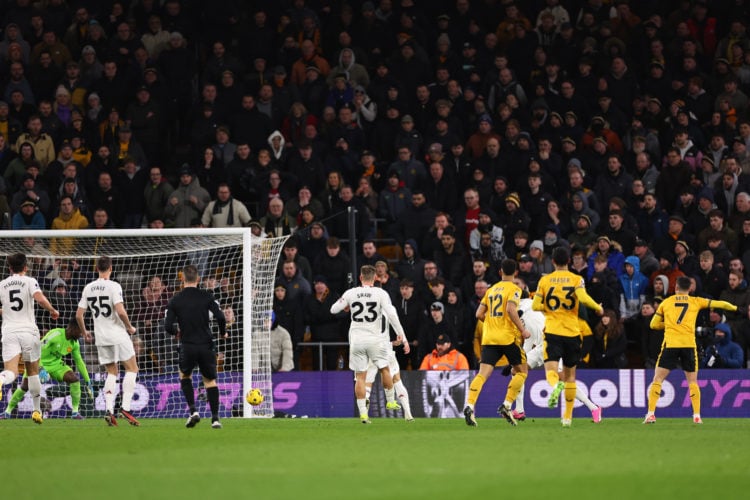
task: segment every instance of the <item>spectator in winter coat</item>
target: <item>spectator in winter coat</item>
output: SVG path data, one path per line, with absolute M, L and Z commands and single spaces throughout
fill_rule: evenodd
M 155 221 L 164 221 L 165 217 L 166 206 L 170 196 L 174 190 L 172 186 L 162 174 L 161 168 L 157 166 L 150 167 L 150 179 L 144 189 L 144 193 L 145 203 L 144 208 L 146 221 L 150 224 Z
M 435 345 L 435 349 L 424 357 L 419 368 L 421 370 L 440 370 L 444 371 L 463 370 L 469 370 L 469 365 L 466 356 L 455 349 L 452 345 L 450 337 L 446 334 L 442 334 L 438 336 Z
M 618 277 L 624 273 L 624 256 L 620 250 L 620 246 L 617 242 L 613 242 L 606 236 L 602 235 L 597 238 L 597 245 L 594 250 L 590 255 L 588 259 L 589 273 L 588 279 L 591 279 L 594 272 L 594 260 L 599 254 L 607 257 L 608 264 L 607 267 L 613 270 Z
M 395 224 L 405 209 L 407 209 L 411 201 L 411 193 L 409 189 L 401 185 L 399 173 L 394 170 L 389 173 L 386 186 L 379 194 L 378 207 L 377 213 L 379 218 L 384 218 L 387 226 L 387 232 L 395 236 Z
M 406 240 L 403 246 L 403 258 L 397 262 L 394 269 L 397 275 L 400 280 L 408 279 L 414 282 L 418 280 L 422 277 L 425 260 L 419 256 L 418 245 L 415 240 L 410 238 Z M 407 331 L 407 337 L 410 338 Z
M 575 228 L 576 222 L 580 215 L 586 215 L 591 220 L 591 228 L 598 228 L 601 221 L 599 212 L 590 206 L 591 202 L 597 203 L 593 192 L 587 192 L 583 190 L 579 190 L 570 192 L 568 202 L 568 211 L 570 219 L 570 225 Z
M 273 310 L 279 325 L 288 331 L 292 339 L 294 354 L 294 364 L 299 368 L 298 360 L 299 354 L 298 343 L 303 341 L 305 331 L 304 314 L 300 314 L 302 303 L 300 299 L 290 299 L 287 295 L 287 289 L 285 285 L 278 280 L 274 288 Z
M 210 200 L 210 195 L 205 189 L 201 187 L 199 182 L 188 165 L 184 164 L 179 172 L 180 178 L 180 184 L 172 193 L 165 208 L 166 224 L 171 227 L 179 227 L 184 228 L 199 225 L 202 214 Z
M 265 216 L 261 218 L 260 222 L 264 229 L 264 233 L 274 237 L 289 235 L 295 232 L 297 228 L 296 220 L 288 215 L 285 208 L 284 203 L 281 198 L 276 197 L 271 199 L 268 203 L 268 211 Z
M 659 268 L 651 274 L 649 279 L 653 287 L 656 279 L 661 275 L 665 276 L 668 286 L 662 292 L 661 298 L 671 295 L 675 293 L 675 286 L 677 278 L 684 275 L 684 273 L 675 267 L 675 257 L 673 253 L 665 250 L 659 257 Z M 654 288 L 654 296 L 659 297 L 656 292 Z
M 345 313 L 330 315 L 330 309 L 339 296 L 328 289 L 326 277 L 322 275 L 318 275 L 313 278 L 313 292 L 307 299 L 305 303 L 305 316 L 306 322 L 310 327 L 313 342 L 334 342 L 343 340 L 342 333 L 342 327 Z M 338 347 L 323 347 L 323 365 L 321 366 L 317 355 L 313 356 L 314 370 L 337 370 Z
M 418 348 L 419 354 L 418 359 L 422 359 L 430 353 L 432 348 L 436 345 L 438 339 L 442 334 L 448 339 L 451 333 L 449 324 L 444 320 L 445 308 L 442 302 L 434 301 L 429 308 L 429 318 L 421 322 L 421 326 L 418 337 Z
M 338 294 L 344 293 L 349 284 L 349 278 L 352 271 L 351 266 L 351 261 L 347 254 L 342 250 L 339 239 L 334 236 L 330 236 L 326 242 L 326 248 L 313 262 L 313 273 L 326 276 L 329 289 Z
M 225 183 L 221 183 L 218 187 L 216 200 L 209 202 L 202 215 L 202 225 L 205 227 L 222 228 L 227 227 L 245 227 L 252 219 L 245 205 L 241 201 L 233 199 L 229 186 Z
M 627 340 L 622 325 L 618 322 L 617 315 L 614 310 L 606 310 L 599 323 L 594 329 L 593 364 L 596 368 L 623 368 L 627 367 L 627 360 L 625 353 L 627 346 Z
M 409 340 L 411 350 L 408 355 L 404 354 L 403 349 L 398 349 L 396 352 L 397 359 L 401 368 L 406 370 L 410 365 L 412 369 L 417 368 L 421 360 L 418 356 L 419 350 L 419 335 L 420 323 L 423 323 L 425 319 L 425 306 L 415 293 L 414 282 L 409 278 L 401 280 L 399 290 L 400 295 L 398 299 L 394 304 L 396 308 L 400 321 Z
M 647 241 L 641 238 L 637 238 L 633 254 L 639 258 L 641 271 L 645 276 L 649 277 L 653 272 L 659 268 L 659 262 L 652 251 Z
M 272 315 L 272 322 L 270 331 L 271 343 L 271 368 L 273 372 L 283 372 L 292 371 L 294 367 L 293 345 L 290 333 L 284 327 L 280 325 L 276 317 L 275 312 Z
M 719 296 L 719 300 L 723 300 L 731 303 L 737 306 L 738 310 L 734 312 L 725 311 L 725 315 L 728 323 L 736 332 L 744 317 L 750 304 L 750 291 L 744 279 L 742 272 L 738 270 L 731 270 L 728 274 L 728 288 L 722 290 Z
M 641 307 L 645 299 L 646 293 L 648 286 L 648 279 L 640 271 L 640 259 L 636 256 L 632 255 L 625 258 L 625 272 L 618 278 L 623 291 L 620 295 L 620 317 L 625 320 L 633 319 L 640 313 Z
M 655 330 L 650 328 L 650 322 L 656 310 L 656 305 L 653 299 L 647 298 L 642 305 L 640 313 L 637 319 L 641 336 L 641 350 L 644 360 L 645 367 L 650 369 L 654 368 L 661 349 L 664 338 L 664 330 Z
M 22 203 L 19 211 L 15 213 L 12 219 L 12 229 L 16 230 L 31 229 L 41 230 L 46 229 L 46 222 L 43 215 L 37 208 L 35 203 L 31 200 L 27 199 Z
M 705 355 L 701 365 L 706 368 L 722 368 L 733 369 L 742 368 L 743 358 L 743 353 L 740 345 L 732 341 L 732 331 L 730 327 L 727 323 L 720 323 L 714 326 L 714 343 L 706 349 Z
M 443 273 L 447 280 L 454 286 L 459 286 L 462 278 L 468 270 L 468 259 L 466 253 L 462 244 L 458 240 L 454 228 L 450 226 L 443 231 L 441 238 L 442 246 L 434 252 L 434 260 Z
M 501 261 L 505 256 L 503 247 L 504 243 L 504 236 L 502 228 L 494 224 L 493 219 L 494 214 L 488 209 L 484 208 L 480 208 L 478 219 L 478 226 L 469 233 L 469 247 L 472 255 L 478 255 L 480 248 L 481 233 L 490 233 L 492 243 L 491 247 L 493 260 Z

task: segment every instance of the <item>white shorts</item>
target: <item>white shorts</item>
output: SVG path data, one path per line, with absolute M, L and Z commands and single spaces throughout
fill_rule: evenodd
M 355 343 L 351 345 L 349 359 L 349 365 L 351 370 L 355 372 L 366 372 L 371 361 L 378 369 L 388 366 L 389 362 L 388 358 L 389 352 L 392 352 L 392 348 L 387 344 L 382 341 L 376 341 L 371 343 Z
M 388 366 L 392 377 L 399 373 L 400 373 L 400 368 L 396 358 L 395 352 L 394 352 L 391 347 L 389 342 L 386 346 L 391 349 L 388 358 Z M 379 370 L 374 363 L 370 363 L 367 370 L 366 383 L 373 383 Z
M 527 360 L 527 364 L 529 369 L 534 369 L 542 367 L 544 364 L 544 359 L 543 346 L 538 346 L 526 353 Z
M 128 340 L 128 341 L 116 345 L 96 346 L 100 365 L 107 365 L 113 363 L 122 362 L 126 361 L 135 356 L 135 353 L 132 341 Z
M 16 356 L 21 354 L 21 360 L 25 362 L 30 362 L 39 361 L 41 354 L 41 344 L 39 334 L 26 331 L 18 331 L 14 332 L 7 332 L 2 334 L 2 343 L 3 361 L 8 362 Z

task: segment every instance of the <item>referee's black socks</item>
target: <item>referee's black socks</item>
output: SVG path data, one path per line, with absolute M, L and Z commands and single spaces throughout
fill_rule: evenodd
M 187 403 L 189 407 L 190 415 L 196 412 L 194 392 L 191 378 L 185 378 L 181 380 L 181 389 Z
M 213 387 L 208 387 L 206 390 L 207 397 L 209 404 L 212 416 L 212 421 L 219 421 L 219 390 L 217 386 Z

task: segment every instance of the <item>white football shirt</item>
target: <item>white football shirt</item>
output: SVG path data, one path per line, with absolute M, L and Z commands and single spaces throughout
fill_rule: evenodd
M 121 286 L 116 282 L 100 278 L 86 285 L 83 291 L 78 307 L 87 310 L 92 313 L 95 339 L 95 346 L 109 346 L 128 342 L 130 338 L 124 325 L 115 311 L 115 305 L 123 302 L 123 294 Z
M 542 312 L 532 310 L 533 299 L 521 299 L 519 307 L 519 311 L 523 311 L 523 315 L 521 316 L 521 320 L 532 335 L 527 339 L 525 339 L 523 347 L 527 354 L 534 349 L 543 349 L 544 339 L 545 316 Z
M 351 320 L 349 335 L 352 342 L 367 342 L 389 340 L 387 325 L 390 323 L 398 335 L 405 336 L 396 311 L 387 292 L 381 288 L 369 286 L 361 286 L 347 290 L 338 301 L 333 304 L 330 313 L 335 314 L 342 311 L 348 306 L 350 310 Z
M 39 330 L 36 324 L 35 315 L 35 303 L 34 294 L 40 290 L 39 285 L 36 279 L 25 275 L 14 274 L 0 282 L 0 302 L 2 306 L 2 332 L 11 331 L 25 331 L 39 334 Z

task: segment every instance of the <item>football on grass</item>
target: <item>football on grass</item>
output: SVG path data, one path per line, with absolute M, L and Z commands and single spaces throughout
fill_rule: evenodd
M 251 405 L 256 406 L 262 403 L 264 399 L 264 397 L 262 393 L 259 389 L 255 388 L 250 390 L 246 395 L 246 401 Z

